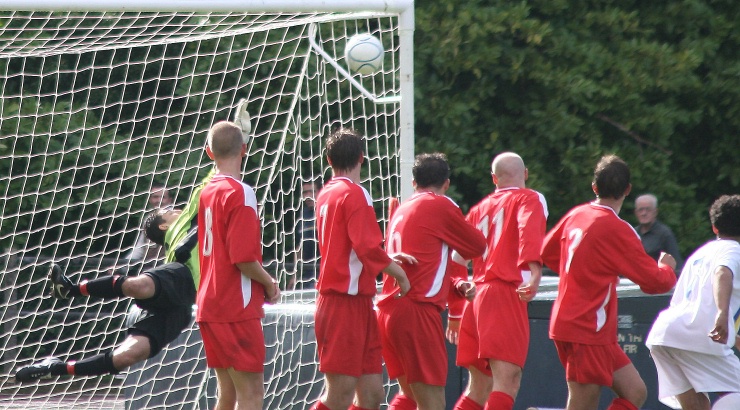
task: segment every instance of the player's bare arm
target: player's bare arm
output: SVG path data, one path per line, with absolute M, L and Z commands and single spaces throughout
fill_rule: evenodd
M 475 297 L 477 289 L 474 282 L 470 281 L 460 281 L 456 286 L 456 290 L 469 301 L 472 301 Z
M 399 252 L 400 253 L 389 254 L 389 257 L 396 263 L 400 265 L 407 264 L 411 265 L 419 263 L 418 262 L 418 261 L 414 256 L 405 253 Z
M 401 288 L 400 296 L 405 295 L 409 290 L 411 286 L 407 276 L 404 270 L 395 262 L 391 261 L 391 263 L 382 271 L 395 279 L 397 284 Z
M 517 288 L 517 292 L 519 295 L 521 301 L 527 302 L 531 301 L 536 296 L 539 286 L 541 280 L 542 272 L 542 265 L 538 262 L 530 262 L 528 263 L 531 274 L 530 280 L 528 282 L 524 283 Z
M 663 252 L 661 252 L 661 254 L 658 260 L 658 262 L 669 266 L 675 271 L 677 264 L 675 258 L 671 255 L 667 253 Z
M 447 339 L 451 344 L 456 345 L 458 344 L 458 341 L 461 321 L 459 317 L 456 319 L 448 319 L 447 327 L 445 335 Z
M 278 303 L 280 296 L 280 291 L 277 282 L 265 271 L 260 262 L 254 261 L 252 262 L 244 262 L 235 264 L 237 267 L 245 277 L 256 281 L 263 285 L 265 289 L 266 302 L 270 304 Z
M 708 336 L 715 342 L 722 344 L 727 343 L 729 331 L 728 327 L 729 313 L 729 306 L 733 285 L 732 286 L 733 277 L 732 272 L 726 266 L 719 266 L 712 276 L 712 284 L 715 303 L 718 310 L 713 329 L 709 332 Z
M 477 289 L 475 283 L 471 281 L 463 280 L 456 283 L 455 287 L 458 293 L 467 299 L 467 300 L 472 301 L 476 295 Z M 452 253 L 451 257 L 453 262 L 466 268 L 466 270 L 471 260 L 468 260 L 455 250 Z

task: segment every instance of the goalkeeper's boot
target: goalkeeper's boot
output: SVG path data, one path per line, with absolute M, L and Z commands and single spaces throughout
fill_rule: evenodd
M 64 364 L 58 357 L 49 357 L 39 362 L 20 368 L 17 372 L 15 376 L 16 381 L 21 382 L 30 382 L 43 379 L 48 379 L 52 377 L 51 372 L 51 368 L 55 365 Z
M 246 99 L 240 99 L 237 105 L 236 110 L 234 114 L 234 118 L 233 122 L 241 128 L 243 136 L 243 142 L 247 143 L 251 134 L 251 120 L 249 112 L 247 111 L 247 107 L 248 103 Z
M 69 295 L 70 291 L 74 285 L 69 278 L 65 276 L 60 266 L 54 263 L 52 263 L 49 270 L 49 280 L 51 283 L 51 296 L 57 299 L 69 299 Z

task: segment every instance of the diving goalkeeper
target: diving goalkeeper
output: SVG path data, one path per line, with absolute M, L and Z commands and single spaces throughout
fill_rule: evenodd
M 155 356 L 168 344 L 175 340 L 192 321 L 192 307 L 195 302 L 196 289 L 200 281 L 199 257 L 197 247 L 197 221 L 199 200 L 202 189 L 215 173 L 214 168 L 192 193 L 186 206 L 181 210 L 160 209 L 151 213 L 144 223 L 145 234 L 150 240 L 165 247 L 165 264 L 146 270 L 142 274 L 135 276 L 109 275 L 75 284 L 66 276 L 59 265 L 52 264 L 49 273 L 52 296 L 58 299 L 68 299 L 72 297 L 96 297 L 106 299 L 129 297 L 142 309 L 135 322 L 129 327 L 127 336 L 122 343 L 108 351 L 79 361 L 63 361 L 57 357 L 50 357 L 19 369 L 16 374 L 16 381 L 27 382 L 59 376 L 116 374 L 136 363 Z M 245 136 L 250 134 L 251 126 L 246 100 L 242 99 L 237 106 L 233 121 L 240 126 Z
M 64 361 L 54 356 L 18 369 L 15 381 L 26 382 L 58 376 L 116 374 L 134 364 L 154 356 L 177 337 L 192 322 L 192 307 L 195 301 L 196 285 L 199 281 L 199 268 L 197 252 L 197 208 L 202 184 L 192 194 L 189 202 L 183 210 L 158 209 L 147 217 L 143 228 L 148 238 L 166 249 L 165 264 L 147 270 L 136 276 L 108 275 L 74 284 L 63 272 L 59 265 L 52 263 L 49 273 L 52 297 L 59 299 L 69 299 L 73 297 L 96 297 L 106 299 L 125 297 L 133 298 L 137 306 L 143 309 L 128 330 L 128 335 L 122 343 L 108 351 L 79 361 Z

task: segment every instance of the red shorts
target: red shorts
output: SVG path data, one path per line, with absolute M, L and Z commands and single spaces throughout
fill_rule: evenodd
M 495 280 L 477 286 L 477 294 L 473 301 L 466 304 L 461 322 L 456 362 L 458 366 L 465 367 L 473 366 L 487 375 L 491 375 L 489 360 L 497 360 L 509 362 L 523 368 L 526 360 L 529 342 L 529 322 L 527 310 L 527 303 L 520 300 L 519 296 L 516 292 L 517 286 L 507 282 Z
M 217 322 L 200 322 L 199 326 L 206 355 L 206 360 L 208 368 L 233 368 L 238 371 L 247 372 L 263 372 L 266 353 L 261 319 L 257 318 L 244 321 L 223 323 Z
M 612 344 L 606 345 L 590 345 L 554 340 L 560 360 L 566 371 L 566 380 L 584 384 L 594 384 L 611 387 L 613 383 L 613 376 L 614 372 L 630 364 L 631 361 L 616 341 Z
M 315 329 L 319 362 L 319 370 L 324 373 L 338 374 L 356 377 L 368 374 L 382 374 L 382 366 L 381 345 L 376 315 L 373 309 L 372 297 L 331 294 L 327 295 L 319 294 L 316 304 L 315 321 Z
M 436 386 L 445 386 L 447 375 L 447 354 L 445 345 L 440 312 L 434 304 L 416 302 L 406 298 L 402 297 L 397 299 L 390 299 L 379 307 L 378 318 L 380 329 L 383 356 L 388 374 L 390 379 L 396 379 L 400 376 L 406 375 L 408 383 L 423 383 Z

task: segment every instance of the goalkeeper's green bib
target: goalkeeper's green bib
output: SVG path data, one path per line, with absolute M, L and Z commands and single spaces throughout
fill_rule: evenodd
M 168 229 L 165 234 L 164 242 L 166 251 L 165 256 L 165 262 L 169 263 L 175 261 L 174 246 L 184 239 L 192 227 L 197 225 L 197 218 L 200 194 L 206 183 L 212 178 L 215 173 L 215 169 L 212 169 L 199 186 L 196 187 L 191 194 L 187 204 L 183 209 L 180 215 Z M 200 276 L 198 246 L 196 245 L 191 251 L 191 256 L 185 264 L 190 270 L 193 278 L 196 289 L 199 288 Z

